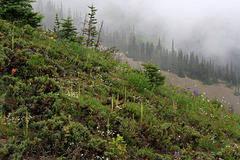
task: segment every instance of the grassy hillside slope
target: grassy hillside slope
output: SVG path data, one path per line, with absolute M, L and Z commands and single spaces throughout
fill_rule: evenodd
M 175 74 L 170 72 L 161 70 L 161 74 L 166 76 L 167 81 L 178 87 L 186 89 L 189 88 L 197 90 L 201 95 L 202 93 L 203 98 L 209 98 L 207 99 L 212 100 L 216 99 L 221 102 L 228 111 L 233 112 L 237 114 L 240 114 L 240 106 L 239 102 L 240 98 L 237 94 L 237 88 L 228 88 L 230 87 L 223 83 L 214 84 L 210 85 L 202 84 L 204 83 L 198 80 L 186 77 L 184 78 L 179 77 Z M 132 58 L 126 57 L 126 55 L 122 53 L 117 53 L 115 57 L 121 60 L 123 64 L 124 63 L 128 62 L 127 63 L 131 66 L 135 68 L 141 69 L 144 67 L 140 64 L 144 63 L 140 61 L 134 61 Z
M 114 54 L 109 50 L 91 50 L 82 45 L 61 39 L 56 34 L 24 27 L 16 27 L 0 19 L 0 125 L 0 153 L 0 159 L 38 159 L 42 157 L 50 159 L 148 159 L 240 159 L 240 117 L 227 112 L 220 102 L 203 99 L 197 92 L 190 89 L 185 90 L 167 83 L 157 86 L 156 77 L 147 77 L 145 72 L 141 72 L 119 62 L 113 58 Z M 156 75 L 161 75 L 157 71 Z

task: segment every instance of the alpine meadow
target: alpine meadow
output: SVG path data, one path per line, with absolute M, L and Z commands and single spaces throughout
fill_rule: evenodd
M 178 87 L 170 82 L 168 77 L 163 75 L 162 70 L 169 70 L 180 77 L 188 77 L 209 85 L 222 83 L 235 89 L 235 96 L 239 96 L 238 69 L 237 58 L 223 65 L 218 61 L 197 52 L 183 53 L 188 51 L 187 47 L 178 50 L 183 42 L 176 40 L 172 36 L 169 45 L 159 34 L 155 40 L 148 34 L 144 34 L 138 26 L 139 18 L 135 17 L 129 24 L 116 25 L 126 20 L 120 18 L 132 18 L 134 14 L 130 15 L 120 14 L 118 19 L 113 18 L 117 23 L 108 28 L 110 21 L 109 17 L 114 17 L 116 13 L 111 11 L 116 9 L 120 11 L 124 9 L 121 4 L 135 2 L 135 0 L 120 0 L 108 10 L 106 19 L 99 18 L 107 13 L 100 9 L 109 0 L 103 0 L 90 4 L 83 0 L 75 3 L 82 6 L 77 9 L 71 8 L 72 0 L 65 4 L 51 0 L 0 0 L 0 159 L 7 160 L 33 160 L 37 159 L 62 160 L 68 159 L 81 160 L 95 159 L 106 160 L 183 160 L 187 159 L 210 160 L 227 160 L 240 159 L 240 115 L 232 111 L 216 99 L 212 100 L 204 96 L 197 90 L 191 87 L 183 88 Z M 118 55 L 122 54 L 142 64 L 140 68 L 134 67 L 130 62 L 124 63 Z M 239 57 L 236 50 L 232 55 Z M 151 27 L 144 31 L 150 33 Z M 164 35 L 168 37 L 169 33 Z

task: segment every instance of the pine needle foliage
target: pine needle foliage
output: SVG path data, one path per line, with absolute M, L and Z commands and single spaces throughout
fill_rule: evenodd
M 161 75 L 160 69 L 154 64 L 150 63 L 146 63 L 141 65 L 144 67 L 144 71 L 146 75 L 150 80 L 150 82 L 152 85 L 153 87 L 153 85 L 158 86 L 163 85 L 165 83 L 165 79 L 166 77 Z
M 77 34 L 76 30 L 78 29 L 74 26 L 73 21 L 69 16 L 67 19 L 62 19 L 63 21 L 61 24 L 62 30 L 61 28 L 60 33 L 63 39 L 64 38 L 65 38 L 71 41 L 74 41 L 76 38 Z
M 59 32 L 61 23 L 60 24 L 58 13 L 56 13 L 55 21 L 54 32 Z
M 88 47 L 92 47 L 95 46 L 95 39 L 98 33 L 96 29 L 97 19 L 95 17 L 97 9 L 92 5 L 87 7 L 90 9 L 90 13 L 88 13 L 89 18 L 88 23 L 88 24 L 87 28 L 83 29 L 85 30 L 83 31 L 86 36 L 86 44 Z
M 37 12 L 33 12 L 33 9 L 31 3 L 36 1 L 32 0 L 1 0 L 0 3 L 0 17 L 5 20 L 7 20 L 11 22 L 17 22 L 21 24 L 22 25 L 26 25 L 28 24 L 35 28 L 40 26 L 39 23 L 40 23 L 42 18 L 43 18 L 43 15 L 42 15 Z

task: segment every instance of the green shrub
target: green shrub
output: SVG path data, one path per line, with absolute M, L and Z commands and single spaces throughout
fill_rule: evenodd
M 153 160 L 162 159 L 167 159 L 166 156 L 160 154 L 154 153 L 154 150 L 150 148 L 144 147 L 139 149 L 137 148 L 133 148 L 137 151 L 133 151 L 135 152 L 135 156 L 139 159 L 155 159 Z
M 18 138 L 14 137 L 13 136 L 3 148 L 0 148 L 0 158 L 3 159 L 23 159 L 23 157 L 26 153 L 37 152 L 37 146 L 40 141 L 42 140 L 36 137 L 32 140 L 28 139 L 21 141 L 18 140 Z
M 174 153 L 174 151 L 179 152 L 180 152 L 181 149 L 180 148 L 178 145 L 174 145 L 170 147 L 172 148 L 171 149 Z
M 150 63 L 146 63 L 141 65 L 144 67 L 144 71 L 146 75 L 150 80 L 151 85 L 153 86 L 155 85 L 156 87 L 164 84 L 165 83 L 165 79 L 166 77 L 161 75 L 160 70 L 156 65 Z
M 64 127 L 64 129 L 63 129 L 65 133 L 65 144 L 67 147 L 73 144 L 78 144 L 80 142 L 84 143 L 88 143 L 88 142 L 90 139 L 90 133 L 87 128 L 83 126 L 83 125 L 79 123 L 71 122 L 71 123 Z
M 63 152 L 66 157 L 71 158 L 75 157 L 78 159 L 87 158 L 91 157 L 98 152 L 103 152 L 105 147 L 105 141 L 91 135 L 87 127 L 84 127 L 81 123 L 73 122 L 71 116 L 61 113 L 61 116 L 54 116 L 50 119 L 37 122 L 33 122 L 31 125 L 32 129 L 40 131 L 35 134 L 43 140 L 39 146 L 42 150 L 38 152 L 45 152 L 58 154 L 59 152 L 62 156 Z M 88 152 L 85 151 L 88 150 Z M 101 153 L 98 154 L 101 155 Z
M 129 85 L 134 87 L 137 90 L 135 91 L 142 92 L 145 90 L 143 89 L 148 89 L 150 85 L 149 83 L 149 79 L 144 76 L 144 75 L 136 73 L 131 73 L 133 74 L 126 75 L 126 79 L 127 79 Z
M 205 149 L 209 151 L 216 151 L 217 150 L 215 144 L 214 146 L 214 142 L 213 141 L 208 138 L 210 137 L 205 136 L 199 140 L 199 147 Z
M 69 117 L 63 114 L 59 115 L 61 116 L 53 116 L 52 119 L 49 119 L 37 122 L 34 122 L 30 125 L 32 129 L 36 129 L 40 132 L 36 133 L 36 136 L 40 137 L 43 140 L 41 144 L 42 152 L 46 151 L 53 152 L 54 150 L 60 152 L 61 152 L 69 147 L 70 143 L 67 142 L 67 139 L 69 135 L 70 137 L 70 132 L 69 127 L 67 127 L 69 124 L 69 120 L 71 120 Z
M 57 94 L 60 89 L 56 82 L 51 78 L 47 76 L 43 77 L 35 77 L 34 79 L 30 79 L 24 83 L 18 79 L 11 76 L 3 76 L 2 79 L 3 83 L 0 88 L 4 88 L 4 97 L 5 101 L 2 106 L 3 111 L 7 113 L 13 110 L 17 109 L 17 107 L 22 105 L 24 106 L 28 106 L 32 115 L 43 115 L 49 111 L 47 110 L 52 109 L 52 107 L 57 99 Z
M 106 156 L 111 158 L 112 159 L 127 159 L 128 157 L 127 153 L 126 146 L 125 142 L 123 141 L 123 137 L 118 134 L 117 133 L 117 137 L 116 138 L 112 138 L 112 141 L 109 142 L 107 147 L 107 151 L 104 153 Z
M 23 30 L 24 28 L 24 33 L 29 34 L 27 35 L 32 35 L 35 30 L 35 29 L 28 24 L 26 25 L 24 25 Z

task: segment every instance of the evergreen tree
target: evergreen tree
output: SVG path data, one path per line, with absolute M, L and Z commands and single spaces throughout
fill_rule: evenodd
M 179 50 L 178 52 L 177 65 L 176 64 L 177 68 L 177 73 L 179 77 L 184 77 L 183 68 L 184 67 L 183 64 L 183 54 L 182 50 Z
M 177 59 L 178 63 L 178 68 L 181 69 L 183 68 L 183 54 L 182 50 L 179 50 L 178 53 L 178 61 Z
M 213 77 L 213 81 L 214 83 L 218 83 L 218 78 L 219 80 L 218 74 L 217 70 L 216 72 L 215 70 Z
M 156 48 L 156 50 L 158 50 L 161 54 L 162 50 L 162 47 L 160 37 L 158 43 L 158 44 Z
M 196 55 L 195 58 L 195 69 L 194 74 L 198 77 L 202 76 L 201 75 L 199 71 L 200 71 L 200 68 L 198 55 Z
M 166 70 L 170 69 L 169 68 L 169 62 L 168 49 L 164 49 L 163 52 L 164 57 L 163 60 L 164 63 L 163 64 L 164 67 L 162 67 Z
M 95 46 L 95 39 L 98 33 L 96 29 L 97 19 L 95 17 L 97 9 L 94 9 L 96 8 L 92 5 L 93 6 L 88 6 L 88 9 L 89 7 L 91 11 L 90 12 L 89 14 L 88 12 L 89 19 L 88 24 L 88 28 L 84 28 L 83 35 L 87 34 L 85 35 L 87 35 L 86 44 L 86 45 L 91 47 Z
M 219 79 L 225 79 L 223 78 L 224 76 L 223 69 L 219 66 L 217 68 L 217 74 Z
M 61 19 L 65 22 L 61 23 L 61 25 L 62 29 L 60 30 L 62 38 L 65 38 L 70 40 L 71 41 L 75 41 L 77 34 L 76 30 L 78 29 L 76 28 L 75 27 L 72 22 L 73 21 L 69 16 L 68 19 Z
M 205 72 L 201 75 L 201 79 L 200 80 L 207 82 L 209 82 L 210 77 L 211 63 L 209 60 L 207 63 L 206 61 L 204 68 L 203 72 Z
M 54 28 L 54 32 L 59 32 L 60 28 L 60 24 L 62 23 L 59 22 L 59 18 L 58 13 L 56 13 L 55 24 Z
M 154 51 L 154 47 L 153 42 L 151 42 L 149 48 L 148 54 L 151 61 L 153 61 Z
M 188 66 L 189 62 L 188 54 L 186 54 L 185 56 L 184 54 L 183 63 L 184 67 L 183 67 L 186 72 L 188 70 Z
M 228 82 L 230 82 L 229 73 L 229 68 L 228 63 L 227 63 L 225 71 L 225 80 Z
M 126 34 L 124 30 L 122 30 L 121 39 L 119 44 L 119 48 L 122 52 L 126 52 L 127 50 L 127 39 Z
M 128 51 L 130 55 L 134 58 L 138 58 L 138 50 L 137 47 L 138 49 L 136 42 L 136 37 L 134 32 L 134 28 L 131 35 L 129 38 Z
M 140 48 L 140 57 L 143 58 L 145 57 L 145 44 L 146 43 L 142 42 Z
M 195 56 L 193 52 L 191 52 L 189 62 L 189 71 L 192 75 L 194 73 L 195 69 Z
M 231 82 L 233 85 L 237 85 L 237 80 L 236 73 L 235 73 L 233 64 L 231 61 L 230 72 L 230 76 L 229 74 L 230 78 L 229 76 Z
M 37 12 L 33 12 L 33 8 L 31 4 L 32 2 L 36 2 L 33 0 L 0 0 L 0 18 L 7 20 L 11 22 L 19 22 L 24 25 L 26 25 L 28 24 L 33 27 L 38 27 L 40 22 L 43 17 L 43 15 L 41 15 Z
M 155 48 L 154 46 L 153 58 L 153 62 L 156 64 L 158 64 L 160 59 L 160 54 L 159 43 Z
M 144 71 L 146 75 L 149 79 L 151 84 L 152 84 L 152 87 L 156 86 L 156 87 L 164 84 L 165 80 L 166 77 L 161 75 L 160 69 L 154 64 L 150 63 L 146 63 L 141 65 L 143 66 L 145 71 Z
M 115 46 L 119 44 L 120 42 L 120 35 L 117 29 L 114 33 L 113 31 L 112 38 L 112 42 L 114 47 Z
M 172 41 L 172 49 L 169 56 L 171 57 L 169 57 L 169 61 L 170 69 L 174 72 L 176 72 L 177 68 L 178 64 L 177 66 L 177 60 L 178 56 L 177 58 L 177 53 L 174 48 L 174 41 Z
M 145 50 L 145 55 L 144 60 L 147 61 L 149 60 L 149 54 L 150 46 L 149 41 L 147 41 L 145 49 L 146 51 Z

